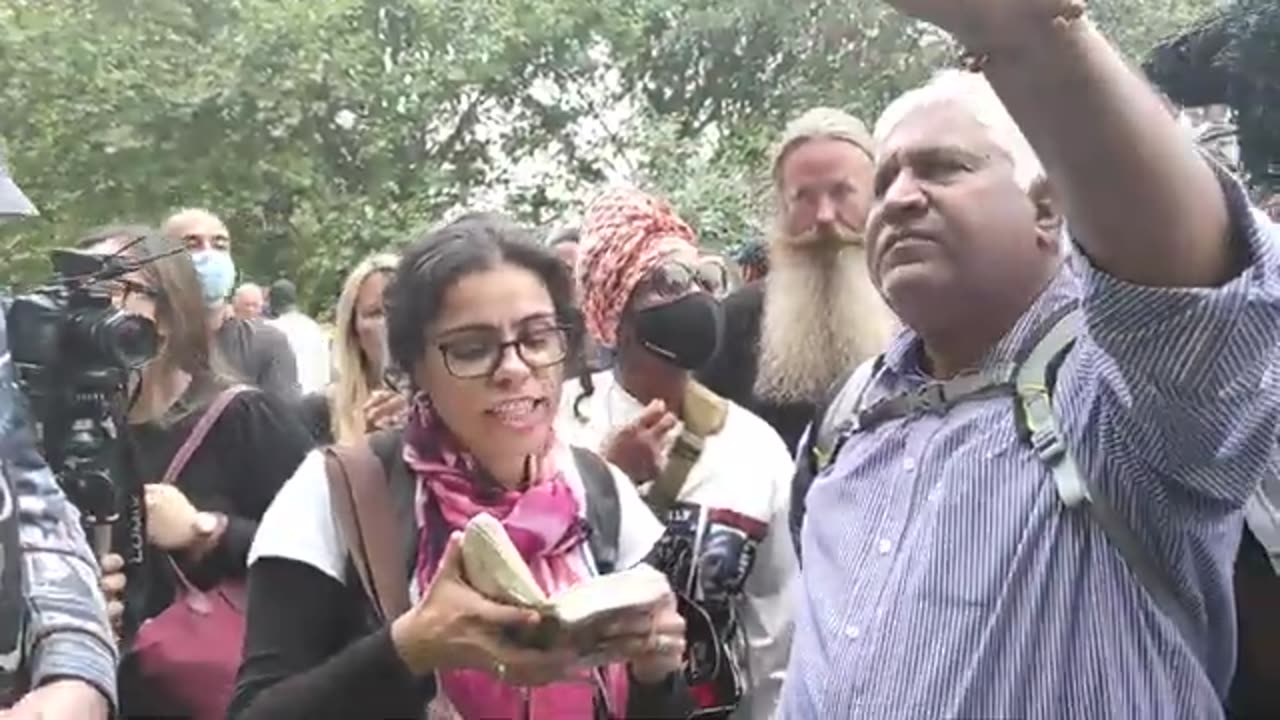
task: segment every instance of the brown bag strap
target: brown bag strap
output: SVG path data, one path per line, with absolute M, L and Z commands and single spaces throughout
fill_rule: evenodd
M 211 403 L 170 462 L 161 480 L 162 484 L 174 484 L 192 456 L 199 448 L 214 425 L 234 398 L 241 393 L 253 389 L 249 386 L 241 384 L 228 387 L 219 393 Z
M 725 400 L 698 383 L 691 380 L 687 385 L 682 411 L 684 428 L 679 434 L 669 453 L 666 465 L 647 493 L 646 503 L 662 519 L 678 498 L 693 468 L 698 461 L 705 446 L 706 437 L 716 434 L 722 429 L 727 418 L 728 405 Z
M 324 449 L 327 475 L 334 513 L 347 546 L 349 554 L 366 594 L 384 622 L 390 622 L 409 608 L 409 584 L 404 569 L 407 563 L 399 534 L 386 471 L 381 461 L 365 439 L 356 445 L 328 447 Z

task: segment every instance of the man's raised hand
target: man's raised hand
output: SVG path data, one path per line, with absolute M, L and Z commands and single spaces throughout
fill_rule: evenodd
M 1024 42 L 1033 41 L 1032 37 L 1057 22 L 1073 20 L 1084 14 L 1087 0 L 885 0 L 886 3 L 906 14 L 931 23 L 949 32 L 970 51 L 980 52 L 996 48 L 1016 46 Z

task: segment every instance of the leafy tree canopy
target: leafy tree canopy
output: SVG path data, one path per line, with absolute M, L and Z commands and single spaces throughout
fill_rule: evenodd
M 235 256 L 245 278 L 267 281 L 283 274 L 297 279 L 305 305 L 319 312 L 331 306 L 343 273 L 366 253 L 393 246 L 414 229 L 443 219 L 463 207 L 500 207 L 543 227 L 571 219 L 595 187 L 625 178 L 670 196 L 711 246 L 729 245 L 759 231 L 767 188 L 761 180 L 765 151 L 785 119 L 815 104 L 839 106 L 869 120 L 891 98 L 955 55 L 947 39 L 871 0 L 594 0 L 60 0 L 9 0 L 0 7 L 0 134 L 12 172 L 45 214 L 43 219 L 6 227 L 0 239 L 10 284 L 38 281 L 47 271 L 46 250 L 69 243 L 90 227 L 116 221 L 156 221 L 183 205 L 208 207 L 224 217 L 237 241 Z M 1136 58 L 1193 19 L 1214 0 L 1096 0 L 1095 15 Z

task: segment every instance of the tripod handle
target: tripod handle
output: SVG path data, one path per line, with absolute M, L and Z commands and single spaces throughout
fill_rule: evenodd
M 92 544 L 96 559 L 101 558 L 110 553 L 112 549 L 113 523 L 100 523 L 92 525 Z

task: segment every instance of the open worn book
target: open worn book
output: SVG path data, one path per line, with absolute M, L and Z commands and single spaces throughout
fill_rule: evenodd
M 564 639 L 562 633 L 568 633 L 570 642 L 588 652 L 594 651 L 601 626 L 621 613 L 644 610 L 655 605 L 669 593 L 669 584 L 664 574 L 648 565 L 643 564 L 630 569 L 588 578 L 548 598 L 542 590 L 500 522 L 485 512 L 470 519 L 465 529 L 461 547 L 463 566 L 467 581 L 477 592 L 496 602 L 538 610 L 546 619 L 532 636 L 520 638 L 525 642 L 543 648 Z

